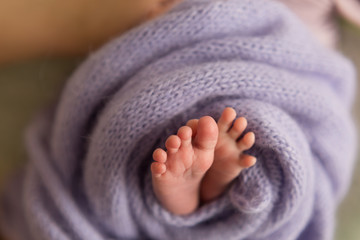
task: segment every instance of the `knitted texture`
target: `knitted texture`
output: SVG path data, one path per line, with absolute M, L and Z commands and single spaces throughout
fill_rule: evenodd
M 338 53 L 324 48 L 314 40 L 299 20 L 280 4 L 267 0 L 186 0 L 165 15 L 134 29 L 111 42 L 88 58 L 69 80 L 56 107 L 39 116 L 29 128 L 26 140 L 30 160 L 22 176 L 10 185 L 1 202 L 2 228 L 8 235 L 18 239 L 179 239 L 183 239 L 312 240 L 332 239 L 336 208 L 347 190 L 353 169 L 356 141 L 350 110 L 354 95 L 354 71 L 352 65 Z M 256 134 L 255 146 L 247 152 L 257 157 L 256 165 L 242 172 L 223 195 L 186 216 L 176 216 L 164 209 L 157 200 L 152 189 L 150 166 L 154 148 L 163 146 L 167 137 L 190 119 L 208 115 L 218 119 L 225 106 L 234 107 L 238 114 L 248 119 L 248 130 Z

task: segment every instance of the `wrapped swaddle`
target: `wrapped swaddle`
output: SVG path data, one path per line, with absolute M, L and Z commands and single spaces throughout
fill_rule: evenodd
M 320 240 L 333 238 L 335 210 L 348 188 L 355 159 L 355 130 L 349 113 L 354 95 L 354 71 L 351 64 L 340 55 L 319 45 L 301 23 L 283 6 L 268 0 L 186 0 L 163 16 L 134 29 L 111 42 L 88 58 L 69 80 L 56 106 L 37 117 L 27 132 L 26 139 L 29 161 L 25 169 L 8 187 L 1 200 L 1 230 L 15 239 L 185 239 Z M 208 115 L 217 119 L 226 105 L 235 108 L 238 115 L 248 118 L 248 129 L 256 134 L 256 143 L 249 152 L 258 158 L 256 165 L 243 171 L 223 195 L 186 216 L 176 216 L 164 209 L 157 200 L 152 189 L 150 166 L 154 148 L 162 146 L 167 137 L 190 119 Z

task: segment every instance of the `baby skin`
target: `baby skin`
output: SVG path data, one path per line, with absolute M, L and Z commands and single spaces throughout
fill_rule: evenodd
M 236 113 L 233 108 L 227 107 L 223 112 L 217 123 L 213 118 L 206 116 L 199 119 L 193 119 L 187 122 L 186 126 L 179 128 L 177 135 L 173 135 L 168 138 L 165 143 L 166 151 L 160 148 L 156 149 L 153 153 L 153 157 L 154 161 L 151 166 L 153 188 L 156 196 L 162 205 L 171 212 L 178 215 L 186 215 L 195 211 L 201 203 L 206 203 L 220 196 L 240 173 L 244 169 L 253 166 L 256 161 L 256 157 L 242 153 L 252 147 L 255 141 L 255 136 L 253 132 L 249 132 L 240 138 L 247 125 L 246 119 L 242 117 L 236 119 Z

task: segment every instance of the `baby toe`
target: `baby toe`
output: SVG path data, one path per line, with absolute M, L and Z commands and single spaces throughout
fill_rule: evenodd
M 219 132 L 227 132 L 230 127 L 231 127 L 232 123 L 236 116 L 236 112 L 233 108 L 229 107 L 225 108 L 221 116 L 218 121 L 218 124 Z
M 242 168 L 247 168 L 253 166 L 256 162 L 256 157 L 246 154 L 242 154 L 240 158 L 240 159 L 239 163 Z
M 206 116 L 201 118 L 200 118 L 198 126 L 197 134 L 194 140 L 194 143 L 196 147 L 202 150 L 214 150 L 215 147 L 217 142 L 218 136 L 218 127 L 216 123 L 212 117 Z
M 198 121 L 200 120 L 197 119 L 193 119 L 189 120 L 186 124 L 186 126 L 190 127 L 192 131 L 192 137 L 195 137 L 197 130 Z
M 244 151 L 250 149 L 253 145 L 255 141 L 255 134 L 252 132 L 248 132 L 238 141 L 237 146 L 241 151 Z
M 163 163 L 165 163 L 167 158 L 167 154 L 166 153 L 163 149 L 159 148 L 157 148 L 153 153 L 153 159 L 158 162 Z
M 192 131 L 192 129 L 188 126 L 184 126 L 179 129 L 177 134 L 178 136 L 181 140 L 181 147 L 187 147 L 191 145 Z
M 181 140 L 177 135 L 173 135 L 171 136 L 166 140 L 165 145 L 168 153 L 172 154 L 177 152 L 179 149 L 181 144 Z
M 228 133 L 230 137 L 236 140 L 238 138 L 239 138 L 242 133 L 245 129 L 247 125 L 247 120 L 243 117 L 241 117 L 236 119 L 232 127 L 229 131 Z
M 158 177 L 162 175 L 164 172 L 165 174 L 166 169 L 166 165 L 164 163 L 154 162 L 151 165 L 151 171 L 154 176 Z

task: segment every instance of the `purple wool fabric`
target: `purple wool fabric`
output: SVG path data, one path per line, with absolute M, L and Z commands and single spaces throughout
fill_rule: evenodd
M 348 189 L 355 160 L 356 138 L 350 111 L 354 95 L 355 76 L 353 66 L 341 55 L 318 44 L 300 21 L 284 6 L 268 0 L 186 0 L 162 17 L 146 23 L 114 40 L 88 58 L 69 80 L 56 106 L 38 117 L 30 127 L 26 139 L 29 161 L 24 171 L 10 184 L 1 201 L 1 229 L 15 239 L 88 239 L 92 240 L 109 239 L 183 239 L 312 240 L 333 239 L 336 208 Z M 208 115 L 217 119 L 226 105 L 235 108 L 239 116 L 245 116 L 249 123 L 248 131 L 255 131 L 256 142 L 250 153 L 258 158 L 256 165 L 242 172 L 227 191 L 215 201 L 204 205 L 188 216 L 176 216 L 164 209 L 157 200 L 152 189 L 150 167 L 153 149 L 163 146 L 166 138 L 190 119 Z

